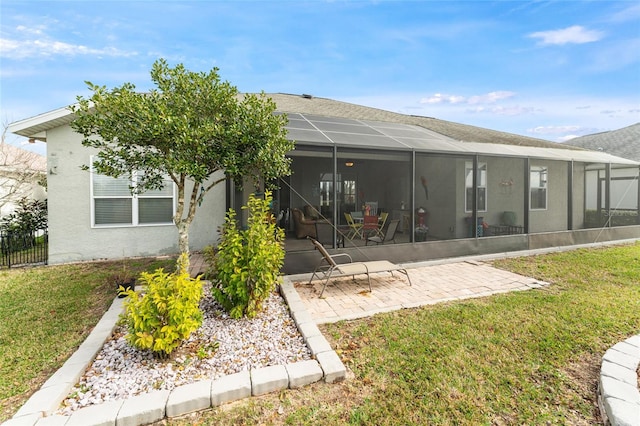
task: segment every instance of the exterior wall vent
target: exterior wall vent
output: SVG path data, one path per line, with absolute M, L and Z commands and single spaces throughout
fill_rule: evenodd
M 311 99 L 314 97 L 310 94 L 302 94 L 302 97 L 306 99 Z

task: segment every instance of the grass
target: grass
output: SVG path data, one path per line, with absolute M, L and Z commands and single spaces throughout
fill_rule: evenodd
M 601 424 L 595 398 L 601 357 L 610 346 L 640 331 L 640 244 L 612 248 L 580 250 L 556 254 L 496 261 L 496 266 L 553 283 L 549 287 L 378 315 L 371 318 L 322 326 L 323 332 L 353 374 L 352 378 L 340 384 L 314 384 L 304 388 L 251 399 L 179 420 L 167 421 L 168 425 L 282 424 L 365 425 L 473 425 L 560 424 L 584 425 Z
M 338 384 L 318 383 L 298 389 L 251 398 L 181 419 L 162 421 L 162 425 L 308 424 L 351 425 L 467 425 L 558 424 L 589 425 L 601 423 L 594 396 L 602 354 L 615 343 L 640 332 L 640 244 L 601 249 L 593 249 L 496 261 L 496 266 L 553 283 L 546 288 L 388 313 L 365 319 L 322 326 L 322 330 L 349 369 L 350 379 Z M 0 396 L 2 412 L 6 419 L 75 348 L 111 302 L 113 295 L 99 284 L 107 274 L 100 264 L 42 268 L 0 274 Z
M 68 265 L 0 270 L 0 422 L 11 417 L 15 412 L 78 347 L 111 304 L 116 294 L 116 288 L 109 278 L 122 269 L 122 262 L 101 262 Z M 153 259 L 136 259 L 128 262 L 128 266 L 132 271 L 153 270 L 159 267 L 172 268 L 175 263 L 172 259 L 157 260 Z

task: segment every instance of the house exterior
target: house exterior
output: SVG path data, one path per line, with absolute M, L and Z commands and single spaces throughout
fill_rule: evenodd
M 640 162 L 640 122 L 630 126 L 616 130 L 587 135 L 569 140 L 565 143 L 569 145 L 606 153 Z M 622 223 L 631 220 L 640 197 L 640 191 L 637 174 L 627 169 L 612 171 L 610 204 L 616 208 L 617 215 L 612 217 L 613 221 Z M 603 191 L 587 194 L 586 202 L 587 208 L 600 223 L 606 222 L 606 216 L 603 215 L 604 196 Z M 598 186 L 597 182 L 602 182 L 606 179 L 602 172 L 593 171 L 587 174 L 586 179 L 590 182 L 590 186 Z
M 309 271 L 318 260 L 311 244 L 297 236 L 292 210 L 317 212 L 315 219 L 332 224 L 332 237 L 325 244 L 332 248 L 344 244 L 343 250 L 360 260 L 386 259 L 404 262 L 473 254 L 498 252 L 640 237 L 637 200 L 628 202 L 635 211 L 634 223 L 590 223 L 587 202 L 592 193 L 604 200 L 599 213 L 611 214 L 611 177 L 619 172 L 638 177 L 640 162 L 613 155 L 426 117 L 417 117 L 305 95 L 272 94 L 279 113 L 288 114 L 288 137 L 296 142 L 296 149 L 288 154 L 292 159 L 292 176 L 279 180 L 273 210 L 287 231 L 285 273 Z M 74 116 L 66 108 L 10 124 L 8 131 L 47 142 L 50 243 L 50 263 L 175 253 L 177 249 L 177 231 L 169 219 L 176 200 L 169 184 L 167 190 L 136 197 L 127 196 L 128 181 L 117 182 L 81 169 L 82 165 L 89 165 L 95 152 L 81 145 L 81 137 L 68 126 Z M 216 242 L 227 207 L 239 208 L 247 199 L 249 190 L 232 183 L 216 187 L 204 200 L 191 227 L 190 242 L 193 251 Z M 365 246 L 364 241 L 341 238 L 346 213 L 360 213 L 367 204 L 401 222 L 401 232 L 396 244 Z M 595 185 L 585 177 L 592 172 L 601 173 L 605 181 Z
M 640 161 L 640 122 L 632 125 L 616 130 L 592 134 L 574 138 L 565 142 L 565 144 L 591 150 L 598 151 L 633 160 Z
M 20 199 L 25 198 L 31 200 L 41 201 L 47 198 L 46 188 L 43 185 L 43 180 L 46 176 L 46 157 L 3 142 L 0 145 L 0 217 L 4 217 L 14 212 Z
M 177 202 L 173 187 L 142 197 L 135 197 L 130 194 L 128 180 L 109 179 L 81 169 L 90 164 L 95 151 L 81 144 L 82 137 L 68 126 L 74 117 L 66 107 L 41 115 L 11 124 L 7 129 L 14 133 L 46 142 L 47 146 L 48 221 L 49 227 L 49 264 L 105 259 L 173 254 L 178 252 L 178 232 L 171 219 Z M 210 191 L 191 226 L 190 243 L 195 250 L 215 242 L 217 238 L 217 229 L 223 222 L 226 209 L 224 184 Z

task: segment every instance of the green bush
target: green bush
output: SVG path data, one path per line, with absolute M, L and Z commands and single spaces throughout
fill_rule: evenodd
M 263 302 L 276 287 L 284 260 L 284 251 L 283 247 L 284 231 L 276 226 L 270 209 L 271 193 L 267 191 L 264 199 L 251 195 L 246 208 L 249 212 L 247 229 L 239 230 L 236 223 L 236 213 L 231 209 L 227 214 L 218 251 L 215 257 L 215 277 L 212 292 L 213 296 L 229 313 L 232 318 L 240 318 L 244 316 L 252 318 L 262 309 Z
M 123 287 L 119 288 L 129 297 L 125 304 L 125 318 L 128 330 L 126 338 L 131 345 L 139 349 L 150 350 L 157 356 L 161 358 L 166 358 L 202 324 L 203 314 L 199 307 L 199 303 L 202 296 L 202 283 L 199 278 L 191 279 L 186 267 L 187 254 L 182 254 L 178 260 L 178 267 L 175 273 L 165 273 L 163 269 L 158 269 L 153 273 L 142 273 L 138 280 L 148 287 L 142 296 L 133 290 L 124 291 Z

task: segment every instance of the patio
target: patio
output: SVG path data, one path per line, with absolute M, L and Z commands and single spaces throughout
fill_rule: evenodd
M 319 324 L 355 319 L 374 315 L 380 313 L 456 300 L 488 296 L 494 294 L 545 287 L 547 283 L 528 277 L 497 269 L 487 263 L 469 258 L 444 261 L 424 262 L 404 265 L 411 278 L 412 286 L 408 285 L 406 277 L 401 274 L 380 273 L 371 275 L 373 292 L 369 293 L 366 276 L 357 276 L 355 281 L 350 277 L 334 279 L 328 284 L 322 298 L 317 298 L 322 288 L 322 280 L 316 280 L 308 284 L 311 274 L 289 275 L 282 278 L 292 283 L 314 321 Z M 197 275 L 207 268 L 201 253 L 191 253 L 191 267 L 192 275 Z
M 355 319 L 374 315 L 379 313 L 463 299 L 488 296 L 494 294 L 544 287 L 547 283 L 528 277 L 497 269 L 484 262 L 473 260 L 458 261 L 449 263 L 415 264 L 404 264 L 411 279 L 412 286 L 408 285 L 406 277 L 398 273 L 387 273 L 371 274 L 371 280 L 373 291 L 369 292 L 366 276 L 346 277 L 332 280 L 326 287 L 323 298 L 317 298 L 322 288 L 322 280 L 316 280 L 308 285 L 309 275 L 288 276 L 284 278 L 293 282 L 294 286 L 315 322 L 319 324 Z

